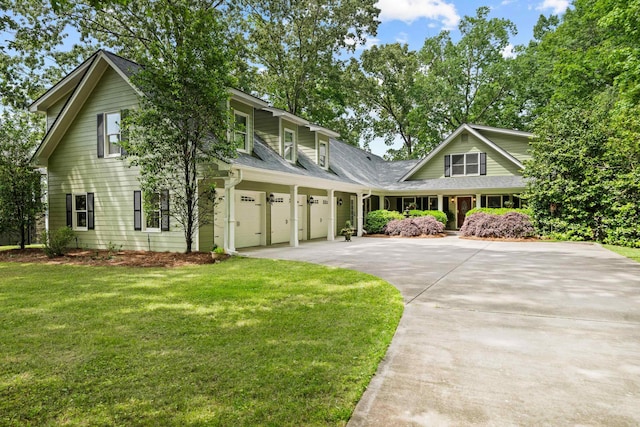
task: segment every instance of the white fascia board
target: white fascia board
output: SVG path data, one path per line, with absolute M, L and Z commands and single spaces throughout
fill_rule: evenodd
M 469 124 L 469 126 L 474 129 L 479 130 L 483 130 L 491 132 L 500 133 L 508 135 L 525 137 L 529 138 L 533 136 L 533 133 L 522 131 L 510 129 L 500 128 L 482 125 Z
M 506 151 L 499 147 L 492 141 L 485 137 L 480 133 L 476 130 L 470 127 L 468 128 L 469 132 L 475 136 L 487 145 L 488 145 L 502 155 L 521 169 L 524 169 L 524 165 L 518 160 Z
M 339 138 L 340 134 L 329 129 L 318 125 L 312 124 L 307 124 L 309 125 L 305 125 L 305 127 L 309 128 L 310 131 L 320 133 L 329 137 L 330 138 Z
M 47 109 L 56 102 L 71 91 L 76 87 L 86 71 L 95 60 L 95 53 L 52 87 L 32 103 L 28 108 L 30 112 L 35 112 L 46 113 Z
M 403 182 L 414 174 L 418 170 L 421 168 L 433 158 L 444 148 L 452 141 L 464 130 L 471 130 L 466 124 L 463 124 L 446 138 L 446 139 L 430 152 L 424 159 L 419 162 L 403 176 L 400 180 L 400 182 Z
M 254 96 L 230 87 L 229 92 L 230 96 L 231 94 L 231 99 L 247 104 L 255 108 L 261 109 L 266 107 L 270 104 Z
M 353 193 L 369 191 L 370 187 L 366 187 L 358 184 L 351 184 L 338 181 L 322 179 L 323 178 L 310 177 L 278 171 L 273 171 L 247 166 L 233 165 L 233 169 L 238 169 L 243 171 L 244 181 L 252 181 L 269 183 L 283 185 L 297 185 L 303 187 L 307 187 L 321 189 L 333 189 L 337 191 L 353 192 Z
M 272 107 L 261 108 L 265 111 L 272 113 L 273 116 L 283 118 L 298 125 L 307 126 L 305 125 L 311 124 L 306 120 L 301 118 L 293 114 L 287 112 L 283 110 Z

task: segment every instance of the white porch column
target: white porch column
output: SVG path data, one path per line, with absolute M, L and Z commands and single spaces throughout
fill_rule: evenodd
M 361 193 L 357 193 L 357 211 L 356 209 L 357 215 L 356 213 L 357 219 L 357 237 L 361 237 L 363 233 L 363 194 Z
M 224 235 L 224 246 L 225 252 L 232 254 L 236 252 L 235 243 L 235 229 L 236 225 L 235 214 L 235 185 L 231 186 L 225 185 L 225 213 L 226 215 Z
M 437 196 L 438 210 L 440 211 L 444 211 L 444 207 L 443 196 L 444 195 L 440 194 Z
M 476 194 L 476 206 L 474 207 L 481 208 L 481 194 Z
M 336 207 L 334 199 L 334 195 L 335 191 L 333 189 L 327 190 L 328 200 L 329 198 L 330 212 L 328 226 L 327 241 L 333 241 L 335 238 L 336 229 L 335 226 L 336 211 Z
M 297 202 L 298 194 L 298 186 L 293 184 L 290 188 L 290 246 L 295 247 L 299 246 L 299 241 L 298 210 Z

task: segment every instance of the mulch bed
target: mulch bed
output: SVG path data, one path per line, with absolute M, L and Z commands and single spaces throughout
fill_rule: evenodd
M 443 233 L 439 233 L 441 234 L 431 235 L 425 235 L 410 237 L 396 236 L 392 236 L 384 234 L 363 234 L 362 238 L 363 237 L 385 238 L 399 238 L 406 239 L 404 238 L 413 239 L 435 238 L 442 238 L 447 236 L 447 234 Z
M 207 252 L 194 252 L 187 254 L 183 253 L 136 251 L 113 251 L 89 249 L 74 249 L 69 251 L 67 255 L 62 257 L 48 258 L 41 249 L 28 248 L 23 250 L 17 249 L 0 251 L 0 262 L 10 262 L 56 264 L 86 265 L 97 266 L 157 267 L 176 267 L 190 265 L 214 264 L 211 253 Z

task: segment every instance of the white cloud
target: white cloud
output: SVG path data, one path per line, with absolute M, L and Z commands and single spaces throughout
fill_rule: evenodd
M 543 10 L 552 9 L 554 14 L 560 14 L 564 12 L 568 8 L 569 4 L 569 0 L 545 0 L 535 8 L 538 10 Z
M 395 37 L 396 42 L 403 44 L 407 44 L 409 36 L 408 35 L 406 32 L 401 32 Z
M 505 6 L 510 4 L 514 2 L 516 0 L 503 0 L 501 3 L 502 6 Z
M 510 43 L 502 49 L 501 53 L 504 58 L 515 58 L 516 56 L 517 55 L 513 52 L 514 46 L 514 45 Z
M 376 6 L 381 9 L 380 17 L 381 21 L 389 21 L 398 20 L 410 23 L 418 19 L 423 18 L 440 21 L 445 29 L 454 29 L 458 24 L 460 17 L 456 11 L 455 5 L 442 0 L 379 0 Z

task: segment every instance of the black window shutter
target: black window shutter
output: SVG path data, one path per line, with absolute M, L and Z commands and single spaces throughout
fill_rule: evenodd
M 169 231 L 170 227 L 169 220 L 169 190 L 161 190 L 161 231 Z
M 72 210 L 73 209 L 72 204 L 72 194 L 66 194 L 66 224 L 69 228 L 73 226 L 72 219 L 73 215 Z
M 104 156 L 104 114 L 98 114 L 97 117 L 97 158 L 103 158 Z
M 95 228 L 94 223 L 94 193 L 87 193 L 87 229 L 92 230 Z
M 451 175 L 450 165 L 451 163 L 451 156 L 449 155 L 445 155 L 444 158 L 444 173 L 445 177 L 450 177 Z
M 486 195 L 482 195 L 481 198 L 481 206 L 482 208 L 486 208 L 487 204 L 487 197 Z
M 124 109 L 122 110 L 121 111 L 120 132 L 120 138 L 121 142 L 126 141 L 128 141 L 129 133 L 128 129 L 125 129 L 122 125 L 123 122 L 128 115 L 129 110 L 128 109 Z M 124 149 L 121 144 L 120 149 L 121 155 L 124 156 L 127 154 L 125 149 Z
M 134 191 L 134 230 L 142 230 L 142 208 L 141 191 Z
M 486 175 L 486 153 L 480 153 L 480 175 Z

